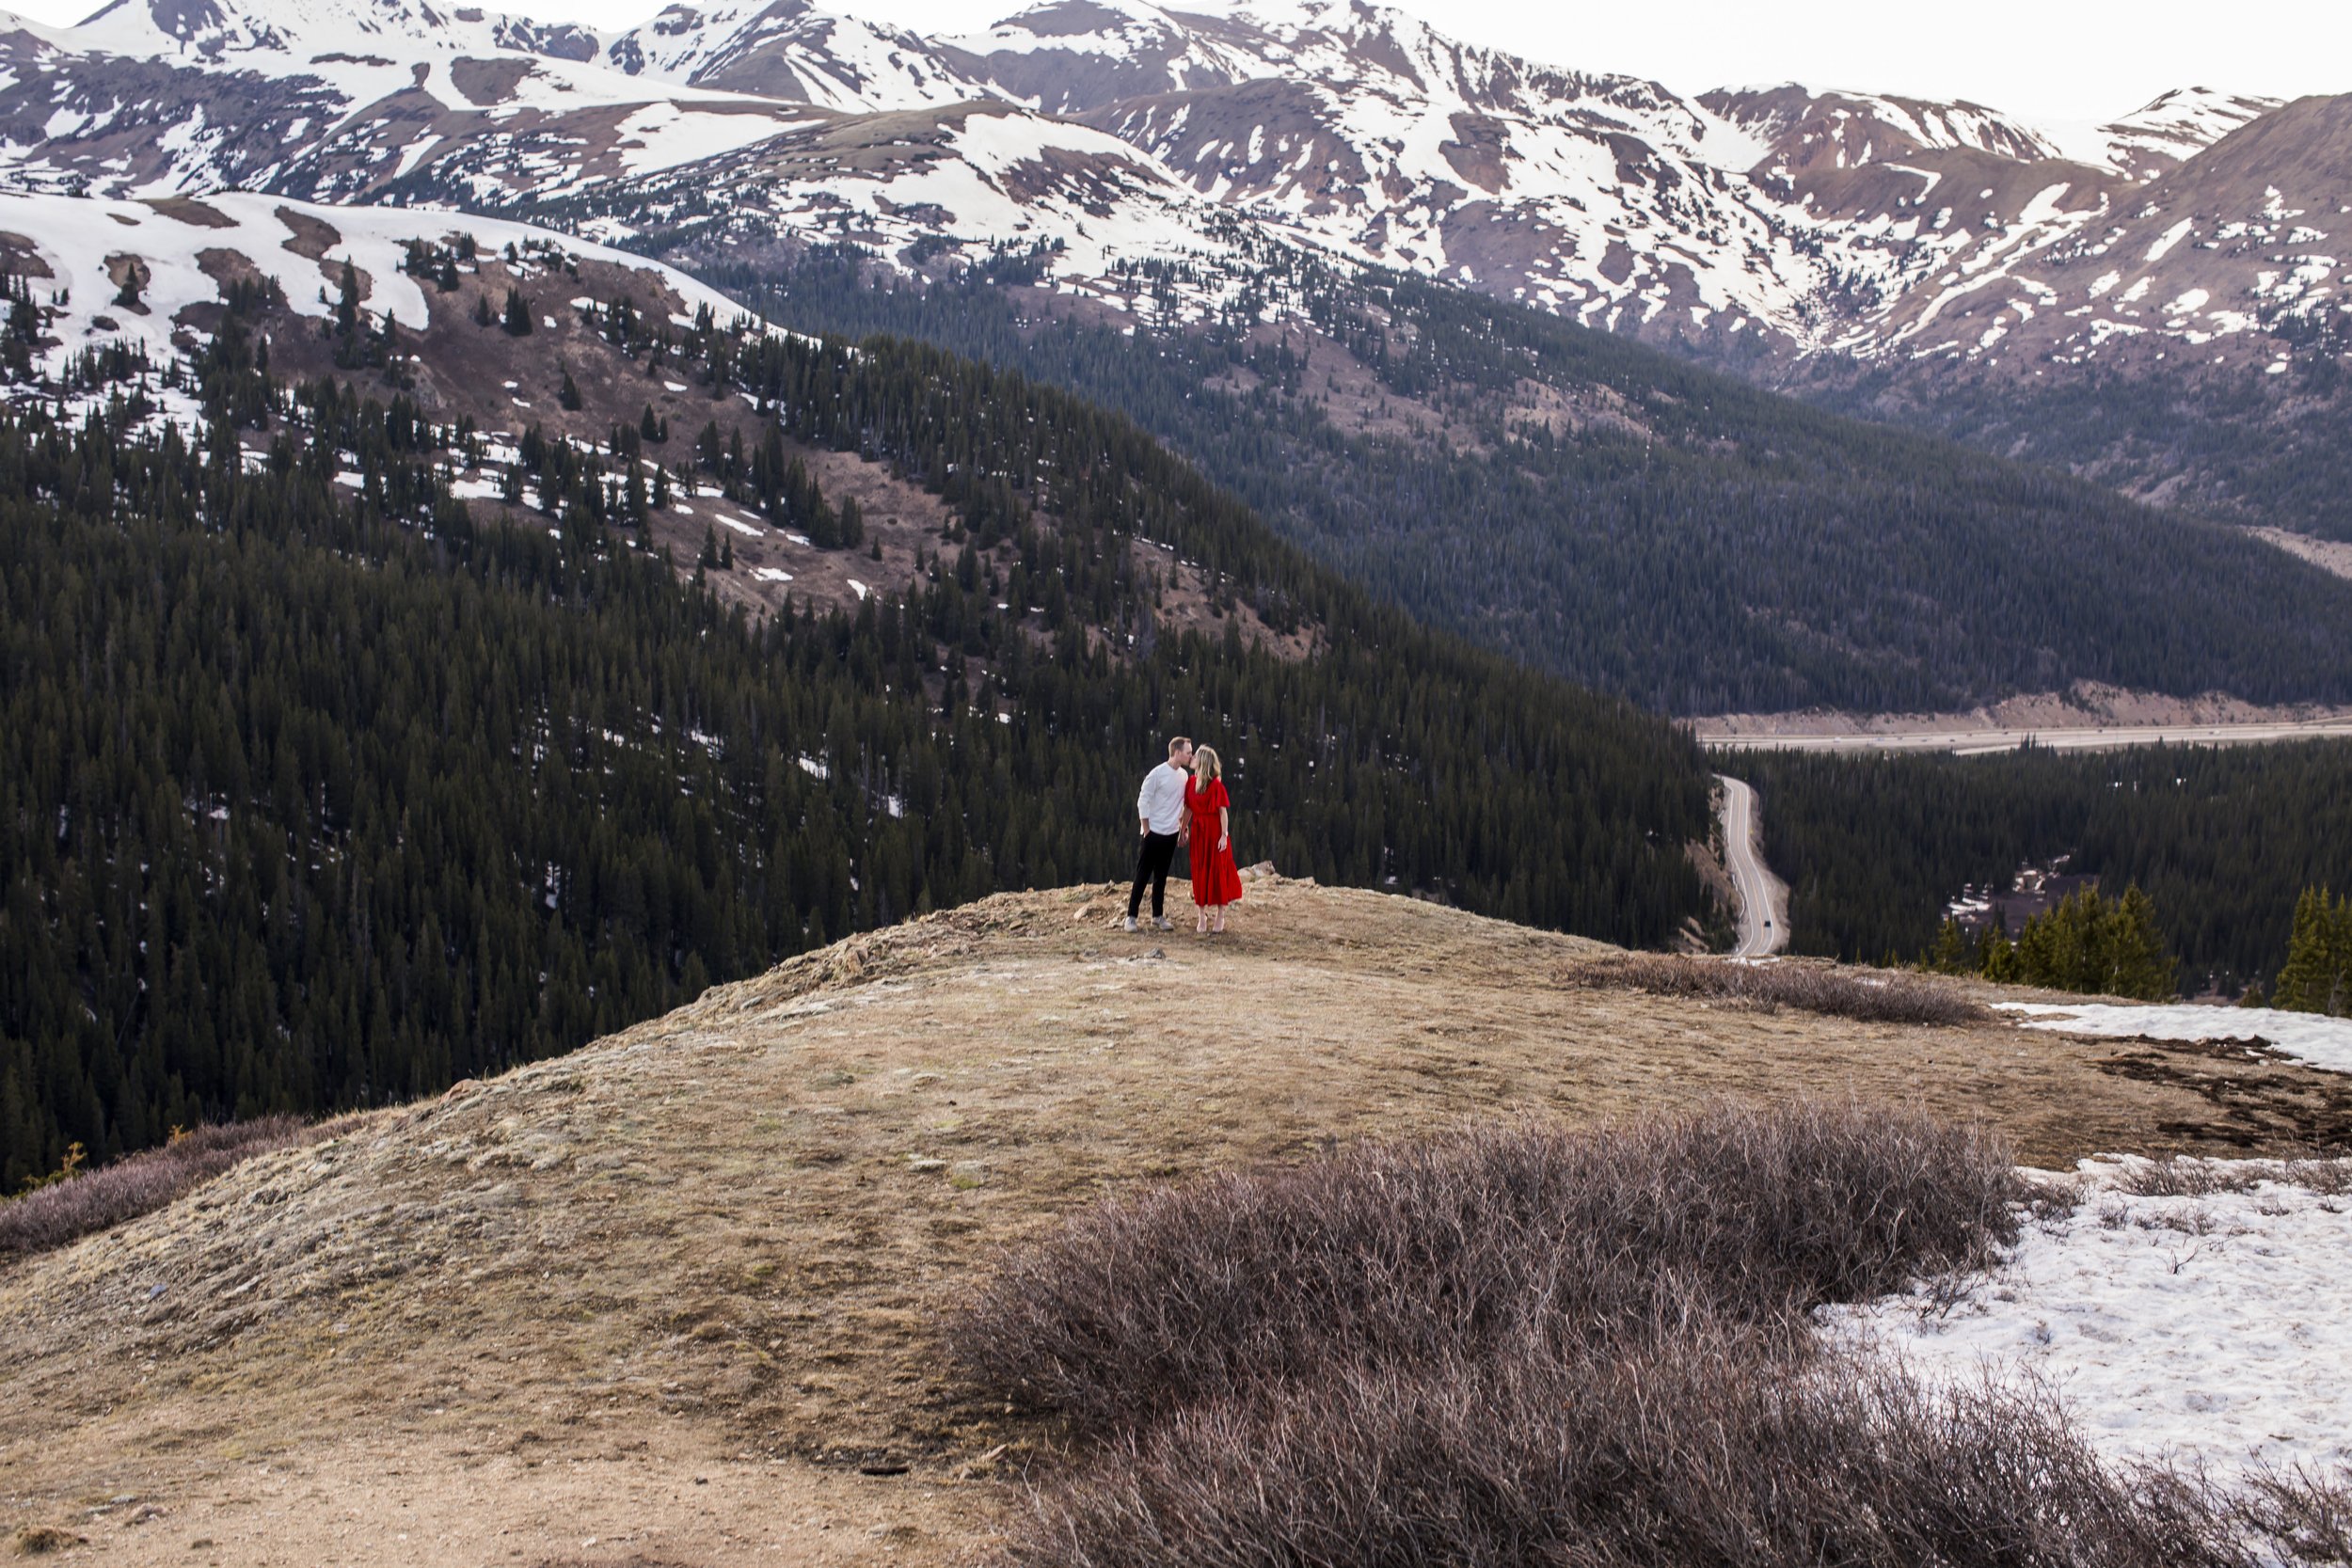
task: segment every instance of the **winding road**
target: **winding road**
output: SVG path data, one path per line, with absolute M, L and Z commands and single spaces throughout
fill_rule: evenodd
M 1752 786 L 1724 775 L 1716 776 L 1723 788 L 1721 807 L 1726 868 L 1736 888 L 1738 908 L 1738 939 L 1732 957 L 1744 958 L 1763 957 L 1781 950 L 1788 940 L 1786 901 L 1787 888 L 1767 867 L 1758 849 L 1756 798 Z

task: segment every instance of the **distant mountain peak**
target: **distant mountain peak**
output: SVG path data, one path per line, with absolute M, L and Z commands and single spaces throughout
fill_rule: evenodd
M 138 195 L 238 186 L 325 200 L 422 200 L 554 215 L 608 240 L 681 232 L 752 249 L 847 242 L 909 267 L 940 256 L 1054 255 L 1058 284 L 1139 309 L 1134 265 L 1193 257 L 1211 274 L 1291 247 L 1416 272 L 1618 330 L 1787 356 L 2111 356 L 2179 336 L 2238 353 L 2334 288 L 2309 260 L 2226 261 L 2209 251 L 2259 233 L 2299 247 L 2335 220 L 2290 223 L 2269 213 L 2342 207 L 2289 168 L 2243 191 L 2241 170 L 2199 186 L 2198 245 L 2135 231 L 2172 177 L 2279 109 L 2271 101 L 2184 87 L 2110 121 L 2045 125 L 1979 103 L 1785 83 L 1684 97 L 1639 76 L 1579 71 L 1449 37 L 1407 10 L 1355 0 L 1043 0 L 972 36 L 935 40 L 798 0 L 677 0 L 639 26 L 612 35 L 432 0 L 119 0 L 81 28 L 0 30 L 0 171 L 25 188 Z M 2146 256 L 2146 283 L 2102 260 L 2127 242 Z M 2277 157 L 2319 165 L 2321 139 L 2279 138 Z M 1232 277 L 1199 278 L 1183 309 L 1211 309 Z

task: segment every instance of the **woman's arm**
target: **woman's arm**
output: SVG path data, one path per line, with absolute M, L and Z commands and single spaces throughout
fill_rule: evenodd
M 1228 849 L 1230 843 L 1230 808 L 1220 806 L 1218 813 L 1220 834 L 1217 849 L 1222 852 Z

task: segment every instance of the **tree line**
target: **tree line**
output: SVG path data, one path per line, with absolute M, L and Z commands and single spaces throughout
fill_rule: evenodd
M 1921 967 L 1941 973 L 1979 974 L 1991 981 L 2153 1001 L 2169 1000 L 2178 995 L 2178 960 L 2168 952 L 2152 899 L 2134 883 L 2116 898 L 2106 899 L 2096 886 L 2077 888 L 2049 909 L 2031 916 L 2012 942 L 2002 920 L 1989 920 L 1972 933 L 1956 918 L 1947 918 Z
M 1798 951 L 1862 960 L 1913 958 L 1934 949 L 1947 906 L 1966 890 L 1997 902 L 2027 865 L 2094 876 L 2110 897 L 2136 884 L 2153 901 L 2186 990 L 2270 989 L 2282 964 L 2303 889 L 2352 886 L 2352 745 L 2339 740 L 2235 747 L 2156 746 L 2102 753 L 2033 749 L 1984 757 L 1751 753 L 1738 759 L 1738 772 L 1758 789 L 1766 856 L 1789 887 L 1792 942 Z

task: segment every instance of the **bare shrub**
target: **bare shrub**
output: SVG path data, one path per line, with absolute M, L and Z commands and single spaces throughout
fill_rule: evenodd
M 999 1555 L 1009 1568 L 2219 1568 L 2345 1560 L 2352 1490 L 2301 1475 L 2266 1475 L 2233 1494 L 2169 1467 L 2104 1465 L 2039 1386 L 1928 1386 L 1859 1347 L 1827 1348 L 1809 1329 L 1809 1310 L 1986 1262 L 2040 1202 L 1994 1137 L 1904 1114 L 1814 1102 L 1765 1112 L 1733 1109 L 1577 1135 L 1532 1124 L 1347 1152 L 1295 1169 L 1220 1175 L 1095 1208 L 1012 1257 L 949 1337 L 975 1391 L 1062 1414 L 1085 1443 L 1030 1491 Z
M 1303 1562 L 1404 1568 L 1431 1564 L 1663 1568 L 1845 1564 L 1856 1568 L 2042 1564 L 2106 1568 L 2249 1562 L 2193 1489 L 2108 1473 L 2038 1391 L 1922 1388 L 1898 1374 L 1828 1364 L 1791 1373 L 1776 1346 L 1695 1323 L 1597 1363 L 1562 1355 L 1544 1339 L 1514 1344 L 1508 1354 L 1347 1368 L 1327 1379 L 1271 1386 L 1248 1401 L 1215 1401 L 1109 1444 L 1090 1462 L 1034 1493 L 1005 1554 L 1022 1568 L 1264 1568 Z
M 1568 984 L 1597 989 L 1635 990 L 1660 995 L 1701 997 L 1762 1007 L 1781 1006 L 1865 1022 L 1952 1025 L 1989 1022 L 1994 1015 L 1947 984 L 1906 974 L 1863 975 L 1824 964 L 1780 962 L 1761 964 L 1659 954 L 1629 954 L 1577 965 L 1565 972 Z
M 2134 1162 L 2110 1180 L 2112 1190 L 2137 1196 L 2197 1196 L 2249 1191 L 2265 1180 L 2280 1179 L 2281 1168 L 2274 1166 L 2249 1166 L 2243 1162 L 2223 1163 L 2190 1157 L 2168 1156 L 2158 1159 Z
M 949 1330 L 949 1342 L 973 1383 L 994 1397 L 1065 1415 L 1097 1431 L 1136 1426 L 1178 1409 L 1354 1365 L 1429 1364 L 1534 1335 L 1596 1356 L 1671 1324 L 1704 1322 L 1759 1332 L 1788 1347 L 1809 1342 L 1804 1316 L 1811 1307 L 1893 1291 L 1919 1275 L 1975 1263 L 2015 1234 L 2024 1186 L 1997 1136 L 1884 1109 L 1805 1102 L 1767 1112 L 1735 1108 L 1579 1134 L 1531 1124 L 1346 1152 L 1302 1167 L 1212 1177 L 1094 1208 L 1009 1260 Z
M 2188 1156 L 2169 1155 L 2156 1159 L 2135 1161 L 2115 1172 L 2106 1182 L 2110 1191 L 2135 1196 L 2195 1196 L 2249 1192 L 2266 1182 L 2299 1187 L 2326 1196 L 2352 1194 L 2352 1158 L 2293 1158 L 2282 1160 L 2219 1161 Z
M 2262 1467 L 2250 1474 L 2228 1505 L 2231 1513 L 2252 1537 L 2271 1544 L 2283 1560 L 2310 1563 L 2352 1564 L 2352 1467 L 2341 1467 L 2331 1478 L 2298 1465 L 2289 1468 Z
M 42 1252 L 165 1206 L 188 1190 L 252 1156 L 302 1140 L 312 1129 L 297 1117 L 280 1116 L 203 1126 L 174 1137 L 169 1143 L 36 1190 L 0 1205 L 0 1257 Z
M 2352 1158 L 2325 1158 L 2321 1159 L 2296 1159 L 2286 1163 L 2283 1180 L 2325 1196 L 2352 1196 Z
M 10 1538 L 10 1546 L 15 1555 L 22 1557 L 35 1557 L 66 1551 L 88 1544 L 86 1537 L 59 1528 L 28 1524 L 19 1528 Z

